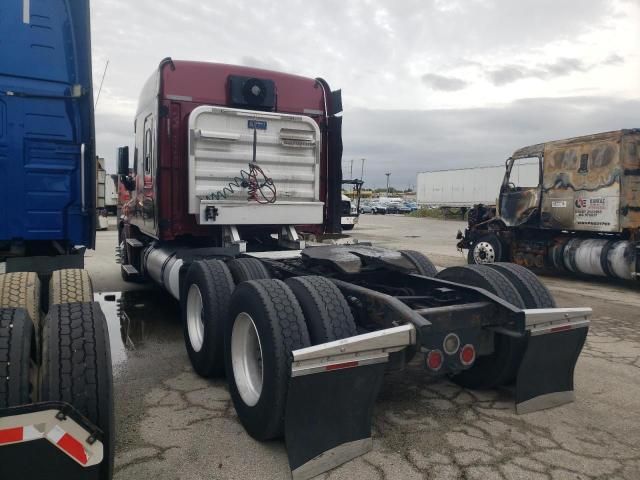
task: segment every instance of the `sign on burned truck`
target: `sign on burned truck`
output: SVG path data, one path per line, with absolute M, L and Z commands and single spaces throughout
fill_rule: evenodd
M 542 228 L 559 228 L 579 231 L 620 232 L 621 178 L 623 172 L 620 146 L 622 133 L 618 131 L 547 143 L 544 150 L 543 187 L 543 196 L 541 208 Z

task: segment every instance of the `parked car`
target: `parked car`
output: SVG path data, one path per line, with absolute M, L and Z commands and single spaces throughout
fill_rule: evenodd
M 379 202 L 375 202 L 371 204 L 372 210 L 373 215 L 374 214 L 386 214 L 388 209 L 386 204 Z
M 405 204 L 401 204 L 396 206 L 397 213 L 402 214 L 407 214 L 412 212 L 413 211 L 410 207 Z
M 360 205 L 360 213 L 362 214 L 369 213 L 373 213 L 373 207 L 371 203 L 369 202 L 365 202 Z
M 387 211 L 387 213 L 392 214 L 399 214 L 410 213 L 410 209 L 408 209 L 402 202 L 392 201 L 394 202 L 390 202 L 386 203 Z
M 419 208 L 416 202 L 407 202 L 406 201 L 405 206 L 409 208 L 411 212 L 417 211 Z

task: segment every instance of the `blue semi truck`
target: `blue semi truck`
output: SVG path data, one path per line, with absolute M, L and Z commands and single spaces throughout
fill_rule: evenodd
M 0 4 L 0 450 L 0 478 L 42 479 L 61 478 L 111 479 L 113 466 L 113 405 L 111 364 L 106 321 L 98 304 L 93 302 L 92 282 L 84 268 L 84 250 L 95 246 L 96 173 L 89 0 L 3 0 Z

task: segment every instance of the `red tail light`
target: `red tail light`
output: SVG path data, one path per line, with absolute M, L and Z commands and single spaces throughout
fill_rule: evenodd
M 460 354 L 460 361 L 464 366 L 468 366 L 472 364 L 475 360 L 476 356 L 475 347 L 471 344 L 467 344 L 462 347 Z
M 444 359 L 443 353 L 439 350 L 432 350 L 427 354 L 426 361 L 427 366 L 430 370 L 437 371 L 442 367 Z

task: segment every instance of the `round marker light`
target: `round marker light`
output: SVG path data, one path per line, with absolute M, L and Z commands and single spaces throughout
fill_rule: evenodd
M 445 338 L 443 344 L 443 348 L 446 354 L 451 355 L 455 354 L 458 350 L 460 346 L 460 340 L 458 336 L 454 333 L 449 333 Z
M 468 366 L 472 364 L 475 360 L 476 354 L 474 346 L 471 344 L 467 344 L 462 347 L 460 354 L 460 361 L 464 366 Z
M 432 350 L 427 354 L 426 361 L 427 367 L 431 370 L 436 371 L 440 369 L 443 365 L 444 357 L 440 350 Z

